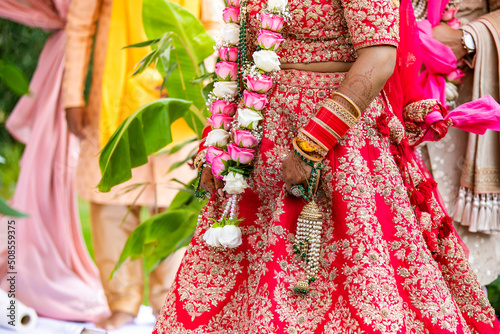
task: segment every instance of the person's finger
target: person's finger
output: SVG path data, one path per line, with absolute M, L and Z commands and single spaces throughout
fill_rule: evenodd
M 217 191 L 219 196 L 224 196 L 224 190 L 223 192 L 224 184 L 224 183 L 222 179 L 214 178 L 215 184 L 215 188 Z

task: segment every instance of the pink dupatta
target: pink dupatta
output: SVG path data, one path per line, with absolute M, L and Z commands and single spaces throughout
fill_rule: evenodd
M 76 139 L 68 133 L 61 98 L 61 90 L 64 61 L 65 37 L 64 27 L 70 0 L 14 0 L 1 0 L 0 5 L 0 16 L 20 23 L 53 31 L 40 56 L 38 66 L 30 84 L 31 95 L 22 97 L 7 122 L 7 128 L 14 137 L 26 145 L 21 164 L 21 171 L 11 205 L 28 214 L 28 218 L 16 219 L 16 238 L 17 242 L 16 265 L 17 299 L 36 310 L 38 314 L 55 319 L 79 321 L 95 321 L 109 312 L 97 271 L 88 253 L 82 238 L 75 193 L 73 184 L 78 156 L 78 144 Z M 4 276 L 7 271 L 7 255 L 3 253 L 0 264 L 0 276 L 4 290 L 8 286 Z M 8 221 L 4 217 L 2 225 Z M 7 230 L 5 225 L 2 230 Z

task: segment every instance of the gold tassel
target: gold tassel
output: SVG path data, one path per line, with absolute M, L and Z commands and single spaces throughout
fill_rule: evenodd
M 320 240 L 322 228 L 322 215 L 317 205 L 313 199 L 306 205 L 304 207 L 298 218 L 297 230 L 295 239 L 295 243 L 293 246 L 295 253 L 299 255 L 302 261 L 302 265 L 306 272 L 307 278 L 298 281 L 293 290 L 296 293 L 302 295 L 307 295 L 309 292 L 309 284 L 316 280 L 315 276 L 319 268 Z

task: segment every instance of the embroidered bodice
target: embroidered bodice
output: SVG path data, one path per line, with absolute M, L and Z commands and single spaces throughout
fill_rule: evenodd
M 399 37 L 398 20 L 398 0 L 289 0 L 289 10 L 291 14 L 291 18 L 285 27 L 283 35 L 286 40 L 278 52 L 281 63 L 302 63 L 336 61 L 354 61 L 357 57 L 356 50 L 365 47 L 376 45 L 398 45 Z M 249 0 L 248 39 L 250 51 L 255 49 L 257 44 L 257 36 L 259 28 L 259 22 L 257 14 L 261 12 L 267 0 Z

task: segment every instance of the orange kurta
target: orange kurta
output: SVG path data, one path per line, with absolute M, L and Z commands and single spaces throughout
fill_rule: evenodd
M 109 193 L 99 193 L 96 188 L 101 176 L 98 164 L 98 155 L 102 147 L 102 126 L 101 111 L 104 104 L 113 106 L 114 100 L 103 101 L 103 81 L 110 62 L 106 62 L 107 54 L 114 51 L 108 48 L 108 38 L 112 22 L 113 0 L 73 0 L 67 26 L 68 36 L 66 52 L 66 65 L 64 83 L 64 108 L 87 106 L 87 125 L 85 130 L 86 138 L 81 144 L 81 150 L 76 183 L 77 190 L 81 197 L 94 203 L 152 205 L 167 206 L 176 193 L 177 184 L 169 180 L 176 178 L 187 182 L 194 177 L 195 173 L 186 166 L 179 168 L 171 173 L 166 174 L 171 164 L 182 159 L 187 154 L 186 149 L 170 156 L 158 156 L 150 157 L 150 163 L 133 170 L 133 178 L 127 182 L 116 187 Z M 211 0 L 202 1 L 189 1 L 188 9 L 193 11 L 195 15 L 200 15 L 201 7 L 206 8 L 203 12 L 202 19 L 207 28 L 213 27 L 217 20 L 212 13 Z M 94 36 L 96 45 L 93 56 L 91 88 L 87 105 L 85 101 L 83 95 Z M 107 99 L 112 99 L 117 94 L 106 94 Z M 124 52 L 121 48 L 117 48 L 116 53 Z M 129 95 L 128 100 L 134 100 L 135 96 Z M 99 25 L 95 32 L 97 20 Z M 128 78 L 126 73 L 122 73 L 124 77 Z M 128 97 L 122 98 L 121 103 Z M 110 135 L 106 134 L 105 139 Z

